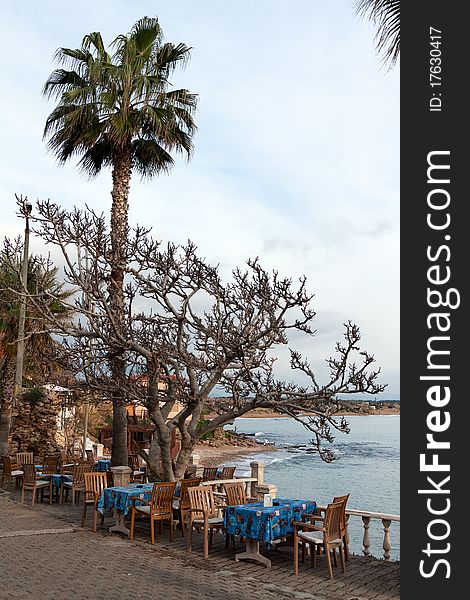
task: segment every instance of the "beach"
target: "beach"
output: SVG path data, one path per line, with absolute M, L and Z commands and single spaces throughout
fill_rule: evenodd
M 272 445 L 267 445 L 259 444 L 246 446 L 240 445 L 227 445 L 215 446 L 198 444 L 195 449 L 195 453 L 199 455 L 199 464 L 206 466 L 215 466 L 224 465 L 229 466 L 231 461 L 236 461 L 240 459 L 256 453 L 263 452 L 277 451 L 276 447 Z

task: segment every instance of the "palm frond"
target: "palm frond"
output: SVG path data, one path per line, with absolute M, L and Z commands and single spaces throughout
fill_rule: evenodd
M 162 172 L 169 172 L 174 163 L 172 156 L 159 144 L 155 141 L 150 139 L 138 139 L 133 142 L 133 147 L 134 167 L 142 178 L 150 178 Z
M 400 52 L 400 0 L 356 0 L 356 11 L 359 15 L 369 18 L 376 27 L 377 31 L 375 38 L 377 52 L 383 56 L 384 63 L 388 63 L 391 67 L 397 62 Z

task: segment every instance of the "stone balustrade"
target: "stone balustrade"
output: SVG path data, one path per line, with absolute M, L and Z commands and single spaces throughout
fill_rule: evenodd
M 389 561 L 391 557 L 391 552 L 392 548 L 390 538 L 390 530 L 392 522 L 400 522 L 400 515 L 395 515 L 351 509 L 347 509 L 346 512 L 347 522 L 352 516 L 357 517 L 361 517 L 364 531 L 362 543 L 363 547 L 363 553 L 366 557 L 371 555 L 370 548 L 371 543 L 370 542 L 369 530 L 371 519 L 376 519 L 381 520 L 384 532 L 383 543 L 383 557 L 385 561 Z

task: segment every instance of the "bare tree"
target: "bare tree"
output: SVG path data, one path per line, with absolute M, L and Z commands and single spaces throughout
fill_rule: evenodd
M 249 260 L 245 269 L 234 269 L 231 281 L 223 282 L 218 271 L 198 256 L 194 244 L 161 246 L 144 227 L 134 230 L 124 251 L 126 256 L 125 294 L 127 319 L 124 327 L 115 321 L 107 283 L 110 273 L 110 239 L 104 218 L 90 210 L 66 212 L 48 201 L 38 202 L 36 231 L 47 244 L 59 248 L 65 261 L 64 274 L 66 284 L 77 289 L 73 307 L 80 318 L 66 323 L 59 321 L 46 305 L 41 308 L 52 331 L 64 337 L 63 346 L 86 384 L 111 397 L 114 384 L 109 365 L 114 352 L 126 357 L 126 381 L 120 381 L 128 401 L 138 400 L 146 405 L 156 430 L 149 458 L 150 468 L 157 473 L 160 463 L 165 480 L 182 477 L 196 443 L 204 435 L 257 407 L 267 407 L 298 420 L 312 432 L 312 442 L 322 460 L 331 461 L 334 455 L 323 443 L 334 441 L 333 431 L 349 432 L 345 418 L 333 417 L 337 394 L 378 394 L 386 387 L 378 381 L 380 369 L 373 370 L 374 357 L 359 347 L 360 329 L 351 322 L 345 324 L 343 341 L 337 343 L 334 354 L 326 360 L 329 370 L 327 381 L 320 384 L 314 370 L 298 351 L 290 349 L 290 367 L 301 383 L 279 379 L 276 374 L 276 349 L 287 344 L 292 333 L 314 337 L 312 299 L 304 277 L 297 282 L 265 270 L 257 259 Z M 181 449 L 175 461 L 171 461 L 170 446 L 172 429 L 178 430 L 181 440 Z M 201 418 L 209 403 L 216 414 L 211 419 Z M 147 385 L 142 385 L 136 374 L 145 374 Z M 3 255 L 8 257 L 9 250 L 6 242 Z M 222 398 L 214 402 L 214 393 Z M 31 296 L 31 303 L 41 299 Z

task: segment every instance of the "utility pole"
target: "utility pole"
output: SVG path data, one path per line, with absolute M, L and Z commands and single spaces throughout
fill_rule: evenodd
M 22 295 L 19 312 L 17 347 L 16 362 L 15 385 L 15 392 L 14 396 L 16 400 L 22 391 L 23 373 L 24 349 L 25 326 L 26 308 L 26 297 L 28 273 L 29 249 L 29 236 L 30 232 L 29 225 L 29 220 L 32 210 L 32 204 L 25 198 L 22 202 L 22 198 L 19 198 L 21 214 L 25 219 L 24 247 L 22 263 L 20 287 Z

